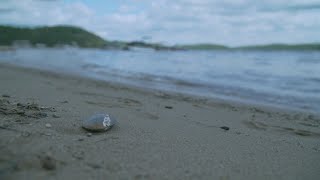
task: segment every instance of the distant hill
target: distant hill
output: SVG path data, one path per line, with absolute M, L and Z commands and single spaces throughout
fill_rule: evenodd
M 148 43 L 141 41 L 126 42 L 122 41 L 108 41 L 88 31 L 78 27 L 63 25 L 65 26 L 37 27 L 30 28 L 26 27 L 17 27 L 0 25 L 0 46 L 9 46 L 23 44 L 29 44 L 33 46 L 44 45 L 48 47 L 53 47 L 63 45 L 68 45 L 86 48 L 120 49 L 128 50 L 132 47 L 150 48 L 156 50 L 259 50 L 266 51 L 289 50 L 315 50 L 320 51 L 320 43 L 308 44 L 298 44 L 294 45 L 282 44 L 258 45 L 250 46 L 230 47 L 217 44 L 200 44 L 182 45 L 168 46 L 157 43 Z
M 292 44 L 294 45 L 286 44 L 279 44 L 259 45 L 248 46 L 230 47 L 221 45 L 213 44 L 203 44 L 183 45 L 177 45 L 177 47 L 187 50 L 252 50 L 271 51 L 275 51 L 288 50 L 286 51 L 295 50 L 315 50 L 319 51 L 320 49 L 320 42 L 319 44 L 315 43 L 312 43 L 308 44 Z
M 135 47 L 150 48 L 157 50 L 172 50 L 177 48 L 153 43 L 148 43 L 137 41 L 130 42 L 116 41 L 108 41 L 96 35 L 81 28 L 72 26 L 66 26 L 38 27 L 31 28 L 25 27 L 17 27 L 0 25 L 0 46 L 28 45 L 35 46 L 39 46 L 44 45 L 48 47 L 53 47 L 57 46 L 66 45 L 76 46 L 84 48 L 93 48 L 116 49 L 120 49 L 127 50 L 131 47 Z
M 4 46 L 8 46 L 12 45 L 17 42 L 28 41 L 32 45 L 43 44 L 49 47 L 60 45 L 76 45 L 80 47 L 91 48 L 101 48 L 107 46 L 108 42 L 100 37 L 83 29 L 77 27 L 67 26 L 42 27 L 30 28 L 22 27 L 0 26 L 0 45 Z
M 319 44 L 313 43 L 309 44 L 295 44 L 291 45 L 287 44 L 276 44 L 264 45 L 248 46 L 238 47 L 234 49 L 249 50 L 315 50 L 319 51 L 320 49 L 320 42 Z

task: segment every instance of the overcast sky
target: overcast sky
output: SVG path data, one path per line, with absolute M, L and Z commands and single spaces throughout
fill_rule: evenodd
M 80 26 L 99 35 L 108 40 L 142 40 L 172 44 L 199 43 L 214 43 L 235 46 L 241 45 L 274 43 L 278 42 L 285 43 L 301 43 L 320 42 L 320 0 L 158 0 L 154 1 L 148 0 L 0 0 L 0 24 L 25 25 L 31 26 L 38 25 L 49 25 L 66 24 Z

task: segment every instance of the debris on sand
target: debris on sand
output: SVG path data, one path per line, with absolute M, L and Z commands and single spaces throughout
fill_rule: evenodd
M 40 106 L 36 103 L 25 103 L 17 102 L 19 103 L 13 102 L 8 101 L 10 100 L 4 99 L 0 99 L 0 114 L 9 115 L 18 115 L 24 117 L 36 118 L 37 119 L 48 117 L 47 111 L 48 112 L 54 112 L 56 111 L 54 108 L 50 107 L 42 107 Z

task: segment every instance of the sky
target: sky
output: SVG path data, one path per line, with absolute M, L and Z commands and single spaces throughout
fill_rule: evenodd
M 320 0 L 159 0 L 155 1 L 147 0 L 0 0 L 0 24 L 26 26 L 59 25 L 63 24 L 70 25 L 79 26 L 88 30 L 108 40 L 123 40 L 127 41 L 140 40 L 167 44 L 171 45 L 178 44 L 211 43 L 235 46 L 261 44 L 280 43 L 296 44 L 301 43 L 313 43 L 320 42 Z

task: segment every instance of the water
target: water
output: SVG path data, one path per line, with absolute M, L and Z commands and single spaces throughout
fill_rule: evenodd
M 291 108 L 308 111 L 320 112 L 320 52 L 312 51 L 191 51 L 157 51 L 145 49 L 136 49 L 129 51 L 86 49 L 66 48 L 68 49 L 20 49 L 13 51 L 6 51 L 0 52 L 0 61 L 8 62 L 25 66 L 61 72 L 71 73 L 109 81 L 114 81 L 143 87 L 173 91 L 218 98 L 234 100 L 244 102 L 266 104 Z

